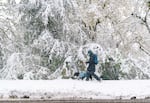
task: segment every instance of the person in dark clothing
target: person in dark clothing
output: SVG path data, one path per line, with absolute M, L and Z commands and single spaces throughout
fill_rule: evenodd
M 100 78 L 94 73 L 95 71 L 95 67 L 97 63 L 98 65 L 97 55 L 95 54 L 90 50 L 89 49 L 88 54 L 90 57 L 88 62 L 85 62 L 89 64 L 88 68 L 87 69 L 87 76 L 86 80 L 88 81 L 90 76 L 93 76 L 96 80 L 100 81 Z

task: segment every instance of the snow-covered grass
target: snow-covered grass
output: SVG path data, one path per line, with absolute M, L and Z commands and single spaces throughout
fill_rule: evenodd
M 6 99 L 9 98 L 20 98 L 25 96 L 29 96 L 31 98 L 35 99 L 35 98 L 39 99 L 43 98 L 48 99 L 69 98 L 83 98 L 92 99 L 121 99 L 119 98 L 125 99 L 129 99 L 134 96 L 135 96 L 140 99 L 143 99 L 150 96 L 150 81 L 146 80 L 131 80 L 111 81 L 104 81 L 100 82 L 96 81 L 89 81 L 71 80 L 72 79 L 66 80 L 58 79 L 56 80 L 47 80 L 45 81 L 41 80 L 35 81 L 37 80 L 30 81 L 32 80 L 1 80 L 0 83 L 0 98 Z

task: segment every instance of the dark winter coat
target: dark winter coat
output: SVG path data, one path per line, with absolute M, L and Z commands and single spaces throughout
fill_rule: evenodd
M 98 63 L 95 63 L 95 57 L 97 60 L 97 56 L 98 55 L 94 54 L 90 51 L 91 52 L 88 52 L 90 57 L 89 61 L 85 63 L 89 63 L 89 67 L 88 65 L 87 71 L 91 72 L 95 72 L 95 65 Z

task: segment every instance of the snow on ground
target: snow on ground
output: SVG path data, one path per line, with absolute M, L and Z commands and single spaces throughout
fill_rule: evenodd
M 30 96 L 30 98 L 37 99 L 43 98 L 48 99 L 70 98 L 74 98 L 101 99 L 121 99 L 119 98 L 125 99 L 129 99 L 134 96 L 135 96 L 140 99 L 150 96 L 150 81 L 146 80 L 131 80 L 111 81 L 104 81 L 104 80 L 101 82 L 95 81 L 91 81 L 71 80 L 72 79 L 66 80 L 58 79 L 56 80 L 45 80 L 47 81 L 41 80 L 16 80 L 1 80 L 0 83 L 0 98 L 7 99 L 5 98 L 9 98 L 13 96 L 16 98 L 20 98 L 24 96 Z

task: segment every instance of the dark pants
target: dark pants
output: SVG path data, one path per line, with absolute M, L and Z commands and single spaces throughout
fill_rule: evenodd
M 96 80 L 100 81 L 100 78 L 92 71 L 87 71 L 87 79 L 85 80 L 89 80 L 90 76 L 93 76 Z

